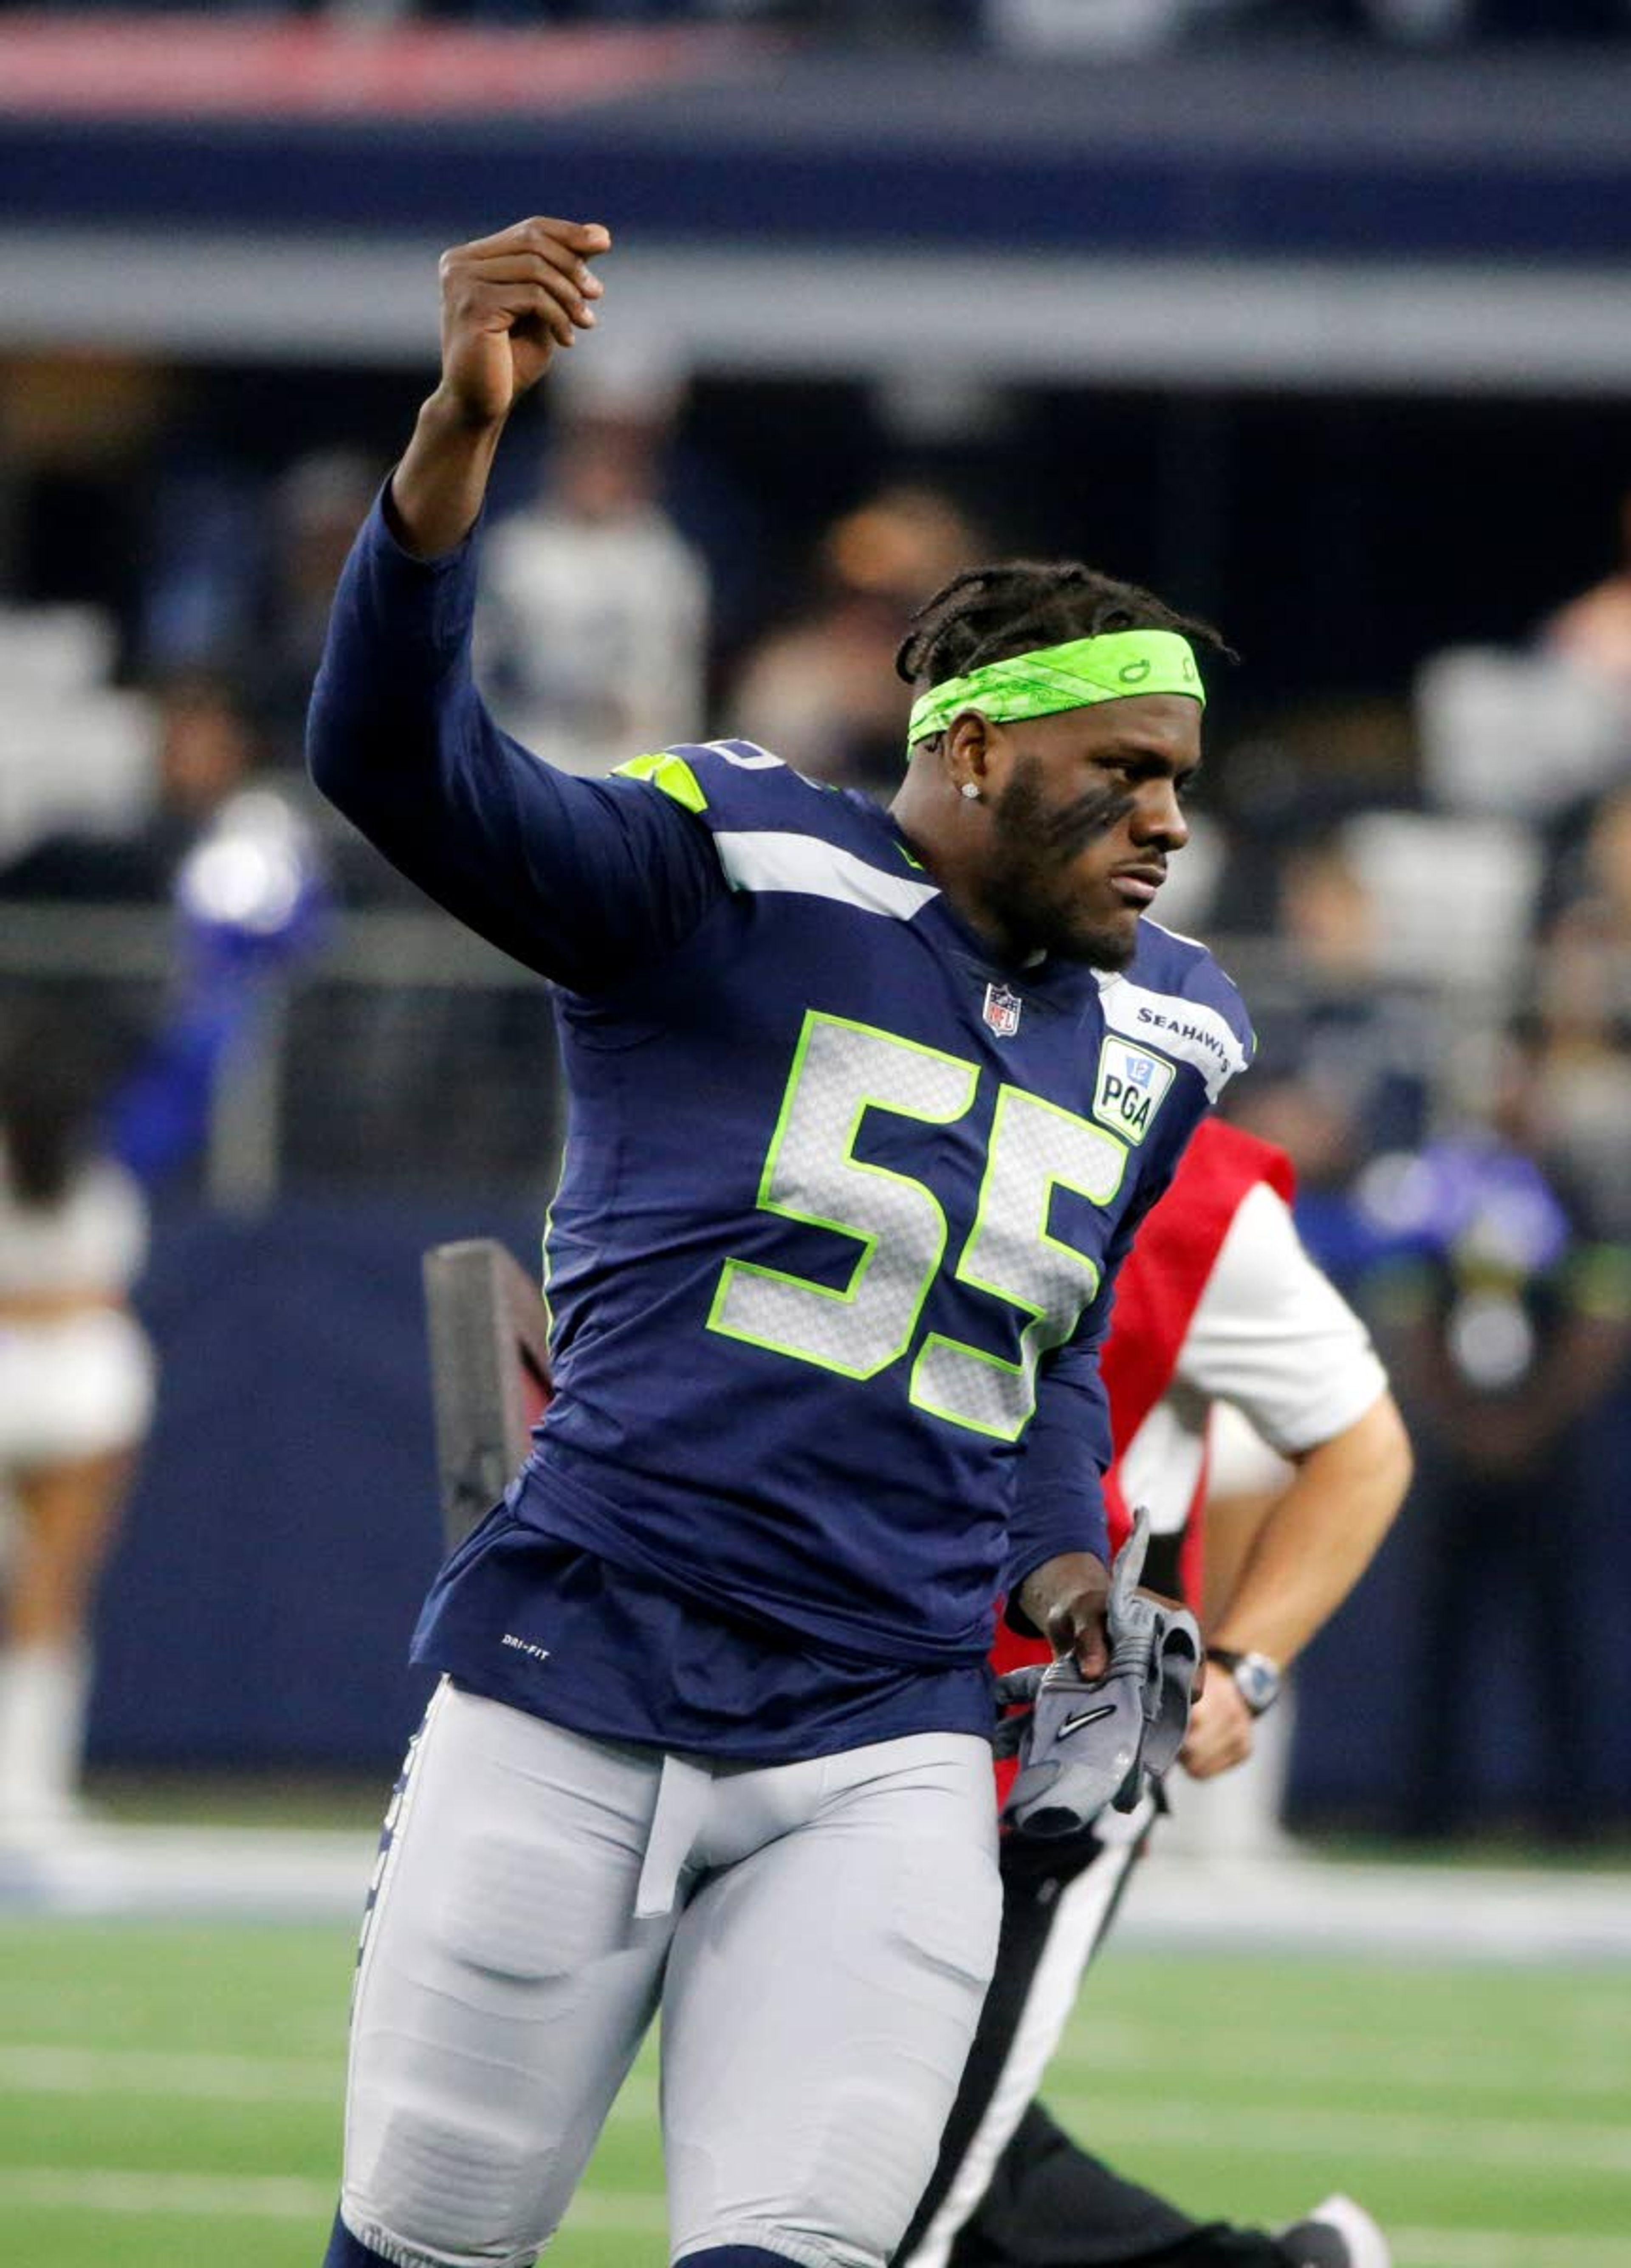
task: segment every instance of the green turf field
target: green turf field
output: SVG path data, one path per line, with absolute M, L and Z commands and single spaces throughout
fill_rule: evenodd
M 1399 2268 L 1631 2268 L 1631 1970 L 1162 1957 L 1112 1952 L 1096 1973 L 1057 2062 L 1049 2098 L 1056 2112 L 1134 2173 L 1156 2174 L 1192 2209 L 1273 2222 L 1341 2186 L 1360 2196 L 1393 2230 Z M 18 2268 L 316 2268 L 336 2178 L 344 2010 L 353 1949 L 349 1931 L 12 1920 L 0 1925 L 0 2260 Z M 653 2057 L 647 2054 L 613 2116 L 587 2185 L 550 2258 L 562 2268 L 660 2268 L 664 2258 Z

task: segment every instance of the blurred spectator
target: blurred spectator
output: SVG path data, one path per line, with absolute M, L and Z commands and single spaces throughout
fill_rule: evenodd
M 114 688 L 111 679 L 117 639 L 112 616 L 92 606 L 0 606 L 0 867 L 27 855 L 36 845 L 60 833 L 114 840 L 140 823 L 151 784 L 153 721 L 150 705 L 140 694 Z
M 1631 785 L 1608 797 L 1597 810 L 1587 830 L 1574 883 L 1540 950 L 1537 985 L 1538 1105 L 1549 1151 L 1585 1195 L 1592 1213 L 1618 1236 L 1631 1237 L 1631 1178 L 1626 1173 L 1627 1130 L 1631 1125 Z
M 0 1477 L 15 1506 L 17 1533 L 6 1580 L 0 1651 L 0 1838 L 56 1831 L 74 1819 L 91 1675 L 90 1606 L 151 1414 L 153 1384 L 150 1345 L 128 1307 L 128 1292 L 145 1258 L 146 1209 L 136 1180 L 107 1153 L 96 1128 L 111 1068 L 104 1020 L 16 1007 L 0 1029 Z
M 1417 674 L 1414 693 L 1422 755 L 1423 783 L 1433 803 L 1446 813 L 1498 816 L 1528 823 L 1565 821 L 1581 803 L 1631 770 L 1631 696 L 1609 675 L 1583 663 L 1576 652 L 1545 644 L 1534 650 L 1472 646 L 1450 649 L 1428 658 Z
M 322 941 L 328 893 L 309 828 L 288 800 L 268 789 L 253 787 L 221 800 L 174 872 L 173 899 L 177 915 L 174 968 L 162 1024 L 147 1053 L 109 1105 L 108 1122 L 120 1157 L 151 1184 L 206 1145 L 218 1084 L 252 1048 L 270 1005 L 280 998 L 291 970 Z
M 1516 1646 L 1524 1719 L 1536 1737 L 1528 1806 L 1554 1837 L 1573 1839 L 1594 1829 L 1605 1800 L 1590 1763 L 1603 1745 L 1597 1712 L 1603 1683 L 1579 1622 L 1595 1496 L 1585 1426 L 1623 1387 L 1631 1351 L 1631 1240 L 1610 1233 L 1546 1157 L 1543 1064 L 1531 1035 L 1512 1036 L 1500 1056 L 1487 1127 L 1473 1123 L 1411 1154 L 1378 1160 L 1360 1183 L 1361 1204 L 1406 1259 L 1392 1270 L 1386 1296 L 1399 1377 L 1407 1387 L 1422 1478 L 1418 1520 L 1428 1550 L 1418 1600 L 1418 1689 L 1409 1717 L 1414 1744 L 1404 1774 L 1402 1824 L 1423 1835 L 1455 1832 L 1487 1811 L 1487 1694 L 1497 1649 Z
M 1618 695 L 1631 718 L 1631 490 L 1620 498 L 1617 514 L 1620 547 L 1620 563 L 1604 578 L 1561 608 L 1542 626 L 1543 644 Z
M 271 539 L 242 670 L 246 700 L 270 762 L 302 770 L 306 709 L 323 648 L 332 596 L 358 525 L 369 509 L 385 468 L 358 452 L 330 448 L 301 456 L 285 469 L 274 490 L 269 524 Z
M 1415 694 L 1426 784 L 1435 801 L 1447 810 L 1497 814 L 1568 827 L 1583 803 L 1631 774 L 1631 495 L 1628 491 L 1618 507 L 1620 562 L 1605 578 L 1543 621 L 1531 648 L 1458 647 L 1431 657 L 1418 674 Z
M 151 792 L 141 821 L 122 835 L 63 833 L 49 836 L 0 875 L 0 888 L 15 896 L 135 901 L 159 901 L 168 896 L 183 858 L 232 797 L 249 784 L 261 754 L 235 688 L 225 679 L 194 671 L 175 677 L 151 696 Z
M 817 551 L 819 591 L 814 608 L 794 625 L 771 633 L 748 656 L 728 699 L 729 716 L 750 723 L 755 736 L 809 777 L 882 795 L 894 792 L 903 770 L 908 696 L 893 668 L 904 621 L 931 591 L 985 555 L 985 540 L 948 498 L 932 490 L 904 485 L 887 489 L 830 526 Z
M 205 1147 L 220 1079 L 255 1037 L 271 985 L 320 937 L 323 895 L 306 828 L 284 799 L 247 784 L 253 752 L 233 702 L 220 688 L 195 680 L 171 690 L 162 747 L 163 799 L 142 842 L 126 845 L 116 878 L 143 895 L 173 895 L 177 917 L 173 979 L 156 1030 L 144 1043 L 111 1012 L 107 993 L 64 998 L 62 986 L 11 990 L 0 1020 L 0 1494 L 14 1505 L 16 1537 L 0 1615 L 0 1838 L 53 1832 L 73 1824 L 91 1675 L 90 1614 L 153 1398 L 151 1352 L 127 1304 L 146 1251 L 145 1189 Z M 57 843 L 55 872 L 41 853 L 34 878 L 63 889 L 109 880 L 84 844 Z
M 119 1154 L 149 1182 L 205 1146 L 218 1079 L 243 1052 L 290 969 L 322 939 L 328 888 L 312 829 L 293 797 L 267 784 L 258 768 L 259 750 L 232 686 L 195 673 L 170 682 L 156 697 L 152 793 L 143 823 L 122 836 L 60 835 L 41 843 L 0 875 L 0 891 L 10 899 L 170 905 L 174 910 L 173 959 L 159 1038 L 107 1107 Z
M 1285 948 L 1284 985 L 1257 1010 L 1260 1063 L 1268 1072 L 1294 1072 L 1305 1094 L 1303 1116 L 1324 1124 L 1328 1139 L 1349 1145 L 1357 1162 L 1378 1149 L 1414 1144 L 1424 1132 L 1436 1027 L 1430 998 L 1423 988 L 1392 977 L 1384 964 L 1384 939 L 1375 902 L 1339 833 L 1291 852 L 1280 870 L 1279 936 Z M 1289 1142 L 1302 1175 L 1312 1161 Z
M 296 769 L 301 765 L 305 710 L 321 654 L 332 593 L 358 523 L 366 512 L 384 468 L 361 453 L 331 447 L 298 456 L 263 495 L 242 468 L 209 460 L 180 465 L 162 482 L 148 541 L 155 562 L 144 599 L 139 642 L 142 666 L 159 681 L 208 678 L 235 682 L 267 762 Z
M 1631 980 L 1631 784 L 1605 797 L 1589 819 L 1546 940 L 1543 965 L 1543 989 L 1551 1018 L 1557 1022 L 1581 1017 L 1595 1020 L 1631 1006 L 1627 986 Z
M 497 526 L 487 543 L 477 633 L 479 662 L 494 711 L 506 728 L 545 760 L 580 772 L 604 773 L 638 754 L 704 733 L 710 600 L 708 570 L 701 556 L 681 534 L 660 502 L 665 460 L 680 402 L 676 387 L 661 375 L 627 359 L 562 384 L 540 487 L 528 504 Z

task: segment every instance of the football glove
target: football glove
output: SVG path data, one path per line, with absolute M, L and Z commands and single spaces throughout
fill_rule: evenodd
M 998 1727 L 997 1753 L 1019 1755 L 1020 1768 L 1002 1814 L 1004 1825 L 1022 1835 L 1052 1839 L 1081 1831 L 1108 1807 L 1130 1812 L 1140 1800 L 1148 1780 L 1159 1779 L 1174 1761 L 1185 1735 L 1202 1650 L 1196 1618 L 1184 1608 L 1170 1606 L 1137 1593 L 1149 1538 L 1149 1513 L 1140 1507 L 1132 1533 L 1114 1563 L 1105 1615 L 1111 1661 L 1104 1675 L 1090 1682 L 1069 1656 L 998 1679 L 996 1697 L 1004 1709 L 1030 1701 L 1029 1715 L 1006 1718 Z

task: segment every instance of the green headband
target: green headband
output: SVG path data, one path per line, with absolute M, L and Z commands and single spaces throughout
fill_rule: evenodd
M 1136 630 L 1075 640 L 995 660 L 934 686 L 913 702 L 907 735 L 908 747 L 944 731 L 962 711 L 976 708 L 995 722 L 1017 721 L 1138 695 L 1169 694 L 1192 698 L 1205 705 L 1205 693 L 1190 644 L 1176 631 Z

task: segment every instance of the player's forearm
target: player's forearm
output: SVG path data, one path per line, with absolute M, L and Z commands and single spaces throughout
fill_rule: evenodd
M 518 806 L 519 782 L 541 799 L 557 784 L 500 735 L 470 680 L 469 647 L 476 591 L 475 560 L 464 549 L 427 563 L 404 551 L 386 521 L 381 504 L 358 537 L 336 589 L 327 646 L 308 713 L 306 751 L 314 784 L 395 866 L 452 913 L 515 957 L 547 974 L 554 907 L 541 896 Z M 551 811 L 533 832 L 547 844 Z
M 1413 1465 L 1408 1439 L 1391 1395 L 1384 1393 L 1357 1421 L 1297 1461 L 1296 1477 L 1264 1522 L 1228 1604 L 1208 1635 L 1210 1643 L 1235 1650 L 1262 1652 L 1282 1664 L 1292 1660 L 1340 1604 L 1366 1570 L 1397 1513 L 1409 1484 Z
M 468 652 L 475 602 L 474 571 L 467 555 L 454 554 L 428 563 L 403 551 L 380 508 L 365 524 L 343 571 L 333 602 L 327 643 L 308 713 L 306 740 L 308 765 L 316 786 L 372 837 L 380 823 L 400 827 L 419 814 L 428 821 L 439 781 L 444 781 L 469 736 L 456 711 L 476 699 L 469 679 Z
M 411 441 L 390 479 L 386 510 L 393 532 L 406 550 L 422 560 L 435 559 L 456 549 L 474 527 L 483 505 L 490 475 L 506 421 L 466 415 L 440 387 L 422 406 Z

